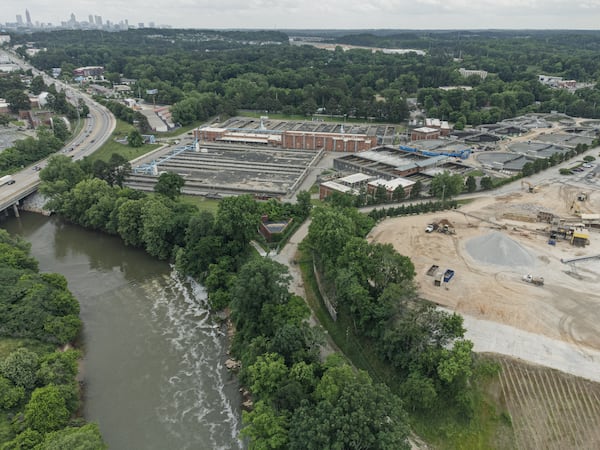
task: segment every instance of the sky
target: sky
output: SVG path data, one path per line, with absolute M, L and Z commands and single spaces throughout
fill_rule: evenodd
M 103 21 L 109 20 L 116 23 L 126 19 L 130 25 L 153 22 L 157 25 L 169 25 L 175 28 L 197 28 L 212 29 L 235 28 L 288 29 L 488 29 L 599 29 L 600 0 L 126 0 L 79 0 L 75 3 L 71 0 L 2 0 L 0 11 L 0 23 L 16 22 L 16 15 L 21 14 L 25 22 L 25 8 L 29 10 L 32 20 L 56 25 L 68 20 L 72 12 L 78 21 L 87 21 L 90 14 L 102 16 Z

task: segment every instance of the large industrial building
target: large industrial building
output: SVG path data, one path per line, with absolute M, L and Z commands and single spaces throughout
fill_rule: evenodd
M 177 147 L 152 159 L 147 159 L 135 166 L 127 184 L 138 189 L 151 191 L 160 173 L 166 171 L 180 174 L 185 180 L 184 193 L 208 196 L 236 195 L 249 192 L 259 198 L 282 197 L 296 190 L 307 175 L 310 167 L 314 165 L 322 155 L 323 151 L 288 150 L 222 143 L 205 144 L 201 146 L 194 144 Z
M 455 158 L 445 155 L 427 156 L 420 152 L 385 146 L 381 146 L 368 151 L 356 154 L 343 156 L 334 160 L 334 168 L 342 172 L 353 173 L 361 173 L 378 177 L 386 180 L 390 180 L 400 177 L 411 177 L 412 181 L 428 179 L 441 170 L 457 170 L 462 171 L 467 168 L 460 163 Z
M 386 143 L 392 144 L 398 132 L 395 125 L 367 125 L 327 123 L 319 121 L 301 122 L 274 120 L 265 116 L 260 119 L 237 117 L 233 118 L 218 126 L 206 126 L 194 130 L 195 137 L 200 143 L 216 142 L 261 145 L 288 149 L 343 152 L 353 153 L 361 152 Z

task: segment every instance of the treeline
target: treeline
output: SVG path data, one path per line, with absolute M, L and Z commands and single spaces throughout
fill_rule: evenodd
M 147 117 L 140 112 L 132 109 L 122 103 L 97 97 L 94 99 L 103 105 L 113 113 L 115 117 L 128 123 L 136 126 L 137 129 L 143 133 L 149 132 L 152 129 L 148 121 Z
M 359 216 L 346 209 L 323 207 L 314 210 L 308 238 L 318 270 L 324 275 L 324 285 L 329 297 L 336 299 L 338 315 L 346 317 L 353 326 L 353 332 L 376 351 L 382 360 L 392 367 L 405 405 L 412 410 L 429 411 L 442 408 L 466 418 L 472 417 L 474 410 L 473 388 L 470 384 L 475 369 L 471 342 L 464 339 L 464 329 L 459 315 L 442 312 L 433 305 L 419 299 L 413 281 L 414 267 L 410 259 L 397 253 L 390 244 L 368 243 L 364 238 L 375 221 L 367 216 Z
M 32 62 L 45 70 L 60 66 L 67 75 L 78 65 L 104 65 L 106 78 L 117 84 L 122 77 L 137 79 L 134 91 L 141 92 L 147 101 L 154 100 L 145 90 L 157 88 L 156 101 L 168 104 L 184 103 L 173 108 L 173 120 L 184 125 L 210 116 L 209 110 L 231 115 L 240 109 L 311 115 L 319 109 L 327 114 L 398 123 L 408 118 L 407 97 L 417 97 L 429 116 L 456 122 L 458 127 L 491 123 L 523 113 L 557 111 L 575 116 L 600 118 L 600 92 L 594 85 L 600 77 L 600 63 L 596 57 L 595 33 L 530 32 L 522 33 L 417 32 L 381 35 L 367 33 L 336 38 L 338 42 L 351 42 L 360 45 L 419 48 L 428 49 L 425 57 L 414 54 L 394 55 L 366 50 L 328 51 L 308 46 L 289 46 L 281 35 L 266 41 L 260 31 L 253 40 L 251 32 L 226 51 L 201 51 L 203 43 L 211 41 L 210 32 L 178 30 L 158 34 L 153 30 L 131 30 L 126 32 L 103 34 L 93 31 L 37 33 L 27 37 L 47 48 L 32 58 Z M 552 89 L 538 82 L 537 77 L 542 73 L 591 83 L 592 87 L 571 93 L 561 89 Z M 457 70 L 461 67 L 486 70 L 490 73 L 484 81 L 477 77 L 463 78 Z M 441 86 L 467 85 L 473 90 L 443 90 Z M 246 45 L 250 41 L 261 42 L 277 41 L 279 45 Z
M 454 209 L 458 207 L 458 202 L 455 200 L 448 200 L 444 201 L 434 201 L 415 203 L 406 204 L 395 207 L 376 209 L 371 210 L 367 215 L 376 221 L 388 217 L 398 217 L 408 215 L 420 214 L 441 211 L 450 209 Z
M 14 339 L 24 345 L 0 357 L 0 414 L 4 415 L 2 422 L 9 424 L 8 429 L 3 426 L 0 436 L 0 449 L 5 450 L 93 449 L 106 449 L 96 424 L 87 424 L 78 416 L 80 393 L 76 378 L 80 353 L 76 350 L 55 350 L 56 346 L 72 342 L 80 331 L 79 304 L 67 288 L 67 283 L 63 276 L 49 273 L 39 274 L 37 262 L 29 254 L 30 245 L 21 239 L 12 237 L 4 230 L 0 230 L 0 323 L 0 337 Z M 7 344 L 11 346 L 12 340 L 7 339 Z
M 13 172 L 38 161 L 54 153 L 64 145 L 64 141 L 56 135 L 61 135 L 64 133 L 57 130 L 63 130 L 68 135 L 67 127 L 60 119 L 55 122 L 55 129 L 54 133 L 50 128 L 44 126 L 37 129 L 37 138 L 30 137 L 17 141 L 10 147 L 0 152 L 0 174 L 4 174 Z

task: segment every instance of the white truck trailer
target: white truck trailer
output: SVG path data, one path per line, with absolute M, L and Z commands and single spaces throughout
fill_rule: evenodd
M 0 178 L 0 186 L 6 185 L 4 184 L 10 185 L 15 183 L 15 181 L 11 175 L 7 175 Z

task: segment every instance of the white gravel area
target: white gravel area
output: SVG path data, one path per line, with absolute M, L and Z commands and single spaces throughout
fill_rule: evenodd
M 532 333 L 507 325 L 463 315 L 466 332 L 465 337 L 473 342 L 475 352 L 496 353 L 513 357 L 529 362 L 556 369 L 569 374 L 585 378 L 600 383 L 600 351 L 554 339 L 541 335 Z
M 535 264 L 535 257 L 530 254 L 524 247 L 503 233 L 497 232 L 492 232 L 487 234 L 470 239 L 466 242 L 465 247 L 472 258 L 477 261 L 487 264 L 491 264 L 501 266 L 514 267 L 516 266 L 521 267 L 532 268 Z

